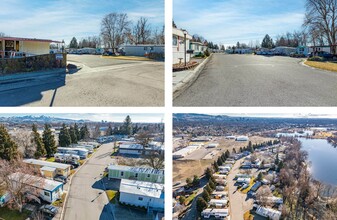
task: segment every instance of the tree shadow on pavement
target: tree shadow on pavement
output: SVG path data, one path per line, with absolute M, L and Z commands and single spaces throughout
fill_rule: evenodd
M 23 85 L 12 85 L 14 86 L 23 87 L 21 88 L 17 88 L 13 87 L 9 88 L 9 85 L 1 84 L 0 82 L 0 87 L 5 88 L 6 85 L 6 91 L 0 92 L 0 106 L 19 106 L 27 104 L 41 100 L 43 96 L 42 92 L 50 90 L 55 90 L 65 85 L 66 77 L 65 73 L 60 75 L 56 76 L 44 79 L 44 80 L 35 79 L 30 81 L 20 82 Z M 47 104 L 48 106 L 52 105 L 52 100 Z M 52 98 L 54 98 L 56 94 L 55 95 L 55 91 Z
M 113 217 L 112 213 L 111 212 L 111 208 L 110 206 L 109 208 L 110 204 L 106 204 L 103 208 L 102 213 L 100 215 L 99 220 L 116 220 Z M 124 218 L 127 219 L 129 218 Z
M 67 66 L 67 70 L 68 74 L 74 74 L 81 70 L 83 68 L 81 67 L 80 67 L 74 64 L 68 64 Z
M 110 179 L 109 181 L 108 177 L 105 177 L 101 179 L 99 178 L 97 178 L 97 180 L 92 186 L 92 188 L 96 189 L 105 190 L 115 190 L 115 191 L 119 190 L 121 180 L 119 179 Z

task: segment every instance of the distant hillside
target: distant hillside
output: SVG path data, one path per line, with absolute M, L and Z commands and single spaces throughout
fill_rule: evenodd
M 27 115 L 25 116 L 20 116 L 4 117 L 0 117 L 0 123 L 29 123 L 27 124 L 34 123 L 39 123 L 37 124 L 44 123 L 82 123 L 91 122 L 88 120 L 77 120 L 61 118 L 53 117 L 43 115 L 39 116 Z
M 229 116 L 223 115 L 214 115 L 200 114 L 196 114 L 192 113 L 192 114 L 179 113 L 173 115 L 173 120 L 176 121 L 212 121 L 214 120 L 221 121 L 229 118 Z

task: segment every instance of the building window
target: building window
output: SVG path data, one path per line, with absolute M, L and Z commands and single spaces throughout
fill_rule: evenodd
M 173 42 L 172 41 L 173 45 L 173 46 L 177 46 L 178 44 L 178 40 L 177 36 L 173 36 L 173 40 L 172 38 Z
M 50 197 L 50 193 L 46 191 L 44 191 L 44 195 Z
M 120 175 L 123 176 L 124 176 L 124 172 L 122 171 Z
M 143 198 L 142 197 L 138 197 L 139 202 L 140 201 L 143 201 Z
M 149 179 L 150 175 L 150 174 L 148 174 L 147 176 Z
M 136 173 L 135 175 L 136 179 L 138 177 L 138 173 Z

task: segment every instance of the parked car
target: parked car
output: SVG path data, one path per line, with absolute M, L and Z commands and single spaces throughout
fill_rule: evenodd
M 64 184 L 67 183 L 67 178 L 63 176 L 59 175 L 57 176 L 55 176 L 54 179 L 56 181 L 64 183 Z
M 71 168 L 74 169 L 78 168 L 80 165 L 78 162 L 72 162 L 71 164 Z
M 320 53 L 319 51 L 318 56 L 328 59 L 332 59 L 334 57 L 333 54 L 323 51 L 321 52 Z
M 249 187 L 249 184 L 244 184 L 242 187 L 242 189 L 245 189 Z
M 40 207 L 39 210 L 43 215 L 50 217 L 54 217 L 58 212 L 58 208 L 54 206 L 50 205 L 44 205 Z

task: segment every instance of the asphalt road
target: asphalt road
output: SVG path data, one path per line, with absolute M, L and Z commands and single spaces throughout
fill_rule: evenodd
M 237 186 L 235 186 L 236 181 L 232 180 L 235 178 L 236 174 L 240 173 L 240 166 L 243 159 L 241 159 L 237 161 L 236 162 L 233 167 L 227 178 L 229 192 L 228 193 L 230 205 L 230 212 L 231 220 L 242 220 L 245 212 L 252 209 L 253 205 L 253 199 L 246 199 L 248 194 L 244 194 L 237 190 Z
M 111 220 L 115 219 L 112 213 L 114 208 L 110 205 L 102 184 L 101 179 L 103 173 L 105 168 L 109 163 L 113 163 L 115 161 L 110 156 L 113 149 L 113 143 L 102 145 L 98 150 L 88 161 L 76 174 L 73 178 L 70 188 L 68 200 L 66 205 L 64 218 L 65 220 L 76 219 L 90 219 Z
M 337 106 L 337 73 L 314 69 L 300 64 L 300 59 L 285 57 L 272 57 L 264 56 L 215 54 L 193 85 L 190 87 L 181 95 L 174 100 L 174 106 L 276 106 Z
M 55 106 L 59 107 L 66 106 L 90 106 L 122 107 L 125 106 L 164 106 L 164 62 L 140 61 L 133 61 L 104 58 L 100 56 L 90 55 L 68 55 L 68 63 L 76 64 L 79 68 L 66 75 L 66 77 L 59 77 L 41 82 L 41 84 L 18 89 L 0 92 L 0 106 L 44 106 L 42 107 Z

